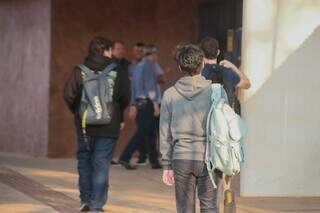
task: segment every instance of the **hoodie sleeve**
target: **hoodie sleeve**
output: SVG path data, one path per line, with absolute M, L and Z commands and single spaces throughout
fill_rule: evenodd
M 163 168 L 166 170 L 171 170 L 172 168 L 172 162 L 173 144 L 173 140 L 171 132 L 171 122 L 172 112 L 170 107 L 170 103 L 166 94 L 165 92 L 164 94 L 161 106 L 160 121 L 160 151 L 162 155 L 162 160 Z
M 76 113 L 75 112 L 80 102 L 81 98 L 82 85 L 81 72 L 78 68 L 75 68 L 72 72 L 69 78 L 65 84 L 64 91 L 64 99 L 67 105 L 72 113 Z

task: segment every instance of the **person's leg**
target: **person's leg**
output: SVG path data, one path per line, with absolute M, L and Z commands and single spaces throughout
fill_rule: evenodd
M 141 143 L 140 144 L 138 148 L 139 155 L 138 159 L 138 163 L 145 163 L 147 158 L 147 146 L 146 141 L 144 141 Z
M 129 142 L 126 146 L 119 159 L 119 162 L 124 162 L 129 163 L 131 159 L 132 155 L 136 150 L 139 145 L 138 131 L 138 129 L 132 138 L 131 138 Z
M 79 183 L 80 199 L 82 204 L 89 204 L 91 197 L 92 189 L 91 174 L 92 176 L 91 157 L 91 152 L 87 149 L 87 145 L 84 141 L 84 138 L 82 134 L 78 128 L 77 129 L 77 165 L 79 176 L 78 185 Z
M 201 213 L 219 213 L 218 196 L 219 188 L 218 188 L 214 188 L 206 167 L 205 163 L 202 163 L 200 170 L 199 177 L 197 178 L 198 186 L 198 195 L 200 202 L 200 209 Z M 219 187 L 219 183 L 220 179 L 217 174 L 213 171 L 213 177 L 216 184 Z
M 196 182 L 196 178 L 194 174 L 194 161 L 190 160 L 174 160 L 173 167 L 174 173 L 175 185 L 176 205 L 177 213 L 195 213 L 195 202 Z
M 92 193 L 90 205 L 90 211 L 100 211 L 107 200 L 109 184 L 109 170 L 112 159 L 113 154 L 116 144 L 116 140 L 109 138 L 95 137 L 94 142 L 92 148 L 92 169 L 93 167 L 92 176 Z
M 156 138 L 152 135 L 148 137 L 147 146 L 149 158 L 150 163 L 152 168 L 161 168 L 158 157 L 159 155 L 157 149 L 157 143 Z
M 150 164 L 151 164 L 152 168 L 157 167 L 155 168 L 160 168 L 159 165 L 157 145 L 156 130 L 156 118 L 154 115 L 153 103 L 150 101 L 148 101 L 145 112 L 145 117 L 144 121 L 145 127 L 145 131 L 147 139 L 147 146 Z
M 132 137 L 130 141 L 126 146 L 124 150 L 119 159 L 120 164 L 122 162 L 129 163 L 131 158 L 133 154 L 138 148 L 145 140 L 145 136 L 144 138 L 145 132 L 145 122 L 144 124 L 145 116 L 145 105 L 143 105 L 138 107 L 138 112 L 136 120 L 137 128 L 135 135 Z

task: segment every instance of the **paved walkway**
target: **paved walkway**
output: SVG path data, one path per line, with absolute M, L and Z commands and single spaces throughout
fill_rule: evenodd
M 76 161 L 72 159 L 49 159 L 20 157 L 4 154 L 0 154 L 0 212 L 17 213 L 26 213 L 77 212 L 79 199 L 78 198 L 77 182 Z M 166 187 L 160 182 L 161 171 L 152 170 L 147 167 L 142 167 L 135 171 L 129 171 L 117 166 L 112 168 L 111 173 L 111 179 L 110 198 L 108 204 L 105 208 L 109 213 L 175 213 L 174 193 L 173 188 Z M 238 204 L 238 209 L 237 213 L 262 213 L 285 212 L 297 212 L 306 213 L 315 212 L 320 213 L 320 198 L 237 198 Z

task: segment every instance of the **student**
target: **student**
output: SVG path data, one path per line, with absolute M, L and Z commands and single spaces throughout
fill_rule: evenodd
M 217 40 L 211 37 L 205 37 L 199 44 L 200 48 L 204 51 L 205 57 L 204 62 L 205 60 L 205 65 L 202 74 L 206 79 L 211 80 L 215 83 L 221 83 L 226 91 L 227 92 L 229 104 L 233 107 L 237 114 L 241 114 L 240 102 L 237 97 L 237 91 L 240 89 L 250 89 L 250 82 L 246 75 L 239 70 L 236 66 L 227 60 L 222 60 L 218 65 L 217 58 L 220 55 L 219 44 Z
M 64 94 L 64 98 L 75 118 L 75 124 L 77 132 L 77 154 L 79 178 L 79 187 L 81 203 L 80 211 L 102 212 L 103 205 L 107 202 L 109 182 L 109 169 L 111 162 L 113 153 L 120 130 L 120 125 L 123 124 L 123 115 L 124 111 L 130 102 L 130 82 L 127 75 L 122 71 L 120 66 L 117 66 L 111 70 L 114 77 L 114 81 L 104 82 L 109 84 L 112 88 L 109 92 L 114 93 L 111 95 L 112 111 L 111 120 L 109 124 L 101 125 L 87 125 L 85 129 L 82 126 L 82 120 L 80 116 L 80 112 L 82 107 L 81 101 L 83 93 L 83 82 L 84 74 L 82 69 L 75 67 L 65 85 Z M 89 69 L 88 72 L 97 75 L 109 65 L 113 63 L 111 48 L 114 45 L 112 41 L 103 37 L 95 37 L 90 43 L 87 57 L 85 59 L 83 65 Z
M 206 131 L 206 118 L 211 105 L 211 81 L 204 78 L 201 74 L 204 64 L 204 53 L 197 45 L 186 45 L 177 47 L 175 54 L 175 59 L 179 69 L 184 76 L 178 80 L 174 86 L 166 90 L 164 94 L 161 106 L 160 121 L 160 149 L 163 160 L 163 182 L 167 185 L 171 186 L 175 183 L 176 205 L 177 213 L 195 213 L 195 194 L 197 190 L 200 203 L 200 208 L 202 213 L 218 213 L 217 198 L 218 189 L 214 188 L 211 181 L 205 163 Z M 219 182 L 217 175 L 213 174 L 215 181 Z
M 201 41 L 199 45 L 200 47 L 203 51 L 205 55 L 205 60 L 204 58 L 205 65 L 202 74 L 205 78 L 211 80 L 210 77 L 211 72 L 215 72 L 216 70 L 215 68 L 218 66 L 217 61 L 217 57 L 219 56 L 220 52 L 219 48 L 219 44 L 217 40 L 211 37 L 207 37 L 202 40 Z M 229 61 L 227 60 L 223 60 L 218 64 L 223 67 L 223 75 L 224 75 L 229 78 L 229 79 L 232 83 L 232 84 L 235 88 L 244 89 L 249 89 L 251 84 L 249 80 L 244 73 L 239 70 L 236 66 Z
M 118 40 L 115 40 L 112 49 L 112 55 L 116 63 L 118 63 L 125 72 L 128 73 L 128 71 L 130 63 L 125 57 L 126 53 L 126 49 L 124 43 L 122 41 Z
M 145 44 L 142 42 L 137 42 L 133 47 L 132 49 L 133 59 L 130 64 L 129 67 L 129 77 L 131 81 L 133 76 L 133 70 L 134 72 L 135 68 L 143 58 L 144 56 L 144 50 Z M 146 163 L 147 157 L 147 144 L 142 142 L 143 143 L 138 143 L 140 144 L 138 148 L 139 155 L 138 160 L 136 163 L 136 165 L 142 166 L 148 164 Z M 131 115 L 130 117 L 131 119 L 135 119 L 136 115 Z M 136 137 L 131 140 L 138 140 L 137 134 Z
M 156 65 L 158 58 L 157 54 L 158 48 L 154 45 L 147 45 L 144 47 L 145 51 L 145 56 L 136 66 L 133 72 L 132 85 L 132 98 L 129 113 L 130 117 L 136 118 L 137 126 L 137 131 L 125 148 L 118 162 L 127 169 L 132 170 L 136 168 L 129 163 L 133 153 L 145 142 L 147 145 L 147 149 L 152 170 L 153 169 L 158 169 L 162 168 L 158 160 L 158 154 L 156 144 L 155 132 L 156 122 L 156 117 L 158 117 L 160 112 L 159 104 L 160 96 L 161 98 L 160 89 L 158 83 L 158 77 L 163 74 L 161 69 L 157 69 Z

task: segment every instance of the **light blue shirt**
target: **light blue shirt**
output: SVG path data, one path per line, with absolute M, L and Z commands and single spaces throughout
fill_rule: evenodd
M 162 69 L 158 63 L 154 63 L 150 62 L 147 58 L 143 58 L 140 62 L 133 67 L 132 74 L 132 98 L 131 102 L 136 104 L 137 99 L 149 99 L 153 101 L 157 101 L 159 104 L 161 101 L 161 92 L 160 87 L 157 81 L 158 81 L 158 77 L 164 73 L 163 69 Z

